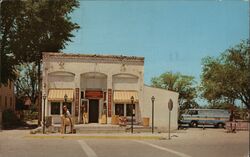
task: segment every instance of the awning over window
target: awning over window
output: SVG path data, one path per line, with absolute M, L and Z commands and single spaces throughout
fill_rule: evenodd
M 48 97 L 48 101 L 60 101 L 58 102 L 64 101 L 64 97 L 66 93 L 67 96 L 67 101 L 69 102 L 73 101 L 73 96 L 74 90 L 72 89 L 50 89 L 49 92 Z
M 124 103 L 131 104 L 131 98 L 133 95 L 134 99 L 134 103 L 138 103 L 139 101 L 138 96 L 138 92 L 136 91 L 114 91 L 114 93 L 113 97 L 114 103 Z

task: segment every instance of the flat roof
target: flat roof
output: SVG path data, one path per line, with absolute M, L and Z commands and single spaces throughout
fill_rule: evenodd
M 120 62 L 135 64 L 144 65 L 144 57 L 133 56 L 115 55 L 96 54 L 80 54 L 72 53 L 54 52 L 43 52 L 43 60 L 46 61 L 57 61 L 63 59 L 68 61 L 72 61 L 77 62 L 77 61 L 84 62 L 92 62 L 109 63 L 122 63 Z
M 140 60 L 144 61 L 144 57 L 134 56 L 119 55 L 115 55 L 101 54 L 82 54 L 72 53 L 56 52 L 43 52 L 43 56 L 49 56 L 64 57 L 69 58 L 73 57 L 71 58 L 80 57 L 80 58 L 83 57 L 100 58 L 106 58 L 121 59 L 125 59 Z

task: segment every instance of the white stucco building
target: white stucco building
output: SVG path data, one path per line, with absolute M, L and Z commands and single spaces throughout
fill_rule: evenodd
M 155 111 L 154 126 L 160 128 L 167 128 L 168 124 L 168 102 L 171 98 L 173 102 L 173 108 L 172 112 L 171 125 L 173 129 L 177 129 L 178 107 L 178 93 L 150 87 L 144 85 L 144 57 L 126 56 L 102 55 L 76 54 L 54 53 L 46 53 L 43 53 L 43 95 L 47 95 L 45 101 L 43 99 L 43 104 L 45 104 L 45 116 L 52 116 L 53 123 L 60 123 L 60 114 L 62 114 L 62 107 L 66 103 L 71 113 L 75 117 L 76 123 L 82 123 L 83 106 L 87 107 L 88 115 L 88 119 L 89 123 L 100 123 L 102 117 L 105 116 L 107 121 L 101 123 L 113 123 L 114 115 L 126 116 L 129 120 L 134 108 L 135 116 L 135 124 L 141 124 L 143 117 L 149 117 L 151 120 L 152 110 L 151 96 L 155 97 L 154 109 Z M 134 102 L 132 107 L 131 99 L 132 95 L 134 98 Z M 67 95 L 67 99 L 65 103 L 65 95 Z

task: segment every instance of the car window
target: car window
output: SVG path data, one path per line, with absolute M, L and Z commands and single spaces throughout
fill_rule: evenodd
M 190 115 L 198 115 L 198 111 L 196 110 L 189 110 L 188 113 Z

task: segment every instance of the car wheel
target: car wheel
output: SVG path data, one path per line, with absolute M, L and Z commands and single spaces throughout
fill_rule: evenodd
M 191 126 L 194 127 L 198 127 L 198 123 L 194 121 L 192 123 L 191 121 Z
M 218 123 L 217 126 L 219 128 L 224 128 L 224 124 L 222 123 Z

